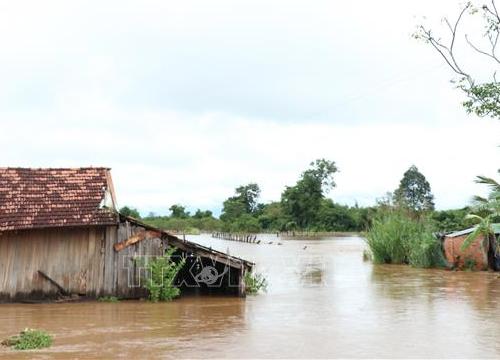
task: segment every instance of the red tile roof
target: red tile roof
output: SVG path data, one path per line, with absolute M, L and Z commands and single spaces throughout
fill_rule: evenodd
M 108 190 L 112 194 L 113 190 L 108 168 L 46 169 L 14 168 L 0 168 L 0 231 L 36 228 L 68 226 L 104 225 L 117 223 L 117 215 L 114 211 L 101 206 Z

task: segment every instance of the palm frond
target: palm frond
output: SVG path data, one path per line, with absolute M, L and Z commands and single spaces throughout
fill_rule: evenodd
M 482 234 L 482 230 L 483 230 L 481 226 L 477 226 L 473 232 L 468 235 L 464 241 L 461 246 L 461 250 L 464 251 L 468 248 L 469 248 L 472 243 Z
M 499 201 L 500 199 L 500 190 L 495 190 L 491 192 L 488 197 L 489 197 L 490 200 Z
M 493 191 L 500 191 L 500 183 L 498 183 L 495 179 L 484 176 L 477 176 L 475 182 L 479 184 L 483 184 L 491 187 Z
M 473 195 L 472 201 L 475 203 L 487 203 L 488 201 L 489 200 L 485 198 L 477 195 L 475 195 L 474 197 Z
M 483 217 L 479 216 L 480 215 L 471 214 L 467 214 L 465 217 L 465 219 L 471 219 L 478 220 L 479 222 L 483 221 Z

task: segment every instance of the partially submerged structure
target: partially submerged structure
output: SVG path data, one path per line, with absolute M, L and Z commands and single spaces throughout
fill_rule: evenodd
M 135 219 L 121 215 L 116 209 L 116 199 L 109 168 L 46 169 L 0 168 L 0 301 L 12 301 L 54 297 L 74 294 L 87 297 L 114 296 L 129 298 L 137 298 L 147 295 L 141 283 L 147 279 L 147 269 L 135 259 L 163 255 L 167 247 L 176 247 L 176 255 L 186 258 L 186 263 L 177 280 L 182 289 L 200 292 L 221 292 L 245 296 L 245 272 L 251 271 L 252 263 L 179 238 L 165 231 L 146 225 Z
M 493 224 L 494 236 L 487 237 L 480 235 L 464 250 L 462 250 L 462 245 L 466 239 L 475 229 L 475 227 L 445 235 L 443 245 L 446 258 L 449 264 L 458 269 L 471 268 L 478 270 L 485 270 L 489 269 L 496 270 L 500 270 L 500 256 L 499 249 L 500 224 Z

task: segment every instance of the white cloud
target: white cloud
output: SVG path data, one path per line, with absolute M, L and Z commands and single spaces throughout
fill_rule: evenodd
M 416 164 L 429 180 L 436 196 L 437 205 L 442 208 L 464 206 L 472 194 L 482 190 L 473 184 L 474 176 L 482 173 L 492 175 L 498 166 L 499 155 L 495 148 L 498 140 L 499 123 L 487 120 L 455 118 L 451 121 L 430 125 L 425 122 L 417 124 L 380 123 L 357 126 L 317 123 L 284 123 L 232 116 L 218 113 L 195 116 L 181 113 L 122 112 L 118 109 L 106 111 L 107 121 L 101 126 L 96 122 L 81 126 L 74 124 L 64 126 L 65 114 L 57 114 L 58 123 L 48 127 L 43 121 L 32 125 L 28 130 L 23 119 L 3 124 L 4 131 L 0 137 L 3 165 L 44 166 L 64 166 L 103 165 L 112 167 L 120 203 L 138 206 L 144 210 L 164 210 L 173 203 L 182 203 L 194 207 L 216 208 L 238 185 L 252 181 L 258 182 L 263 189 L 262 198 L 267 201 L 278 199 L 285 185 L 292 185 L 311 160 L 321 157 L 335 160 L 341 170 L 337 177 L 338 187 L 330 194 L 336 200 L 352 204 L 357 200 L 361 205 L 369 205 L 378 197 L 395 188 L 404 171 L 412 164 Z M 78 113 L 83 118 L 90 114 Z
M 464 206 L 471 195 L 483 190 L 472 182 L 477 174 L 493 175 L 499 165 L 499 121 L 464 116 L 459 94 L 448 84 L 450 74 L 431 50 L 409 38 L 417 21 L 414 15 L 454 13 L 457 7 L 455 0 L 407 2 L 393 0 L 353 2 L 325 1 L 151 1 L 89 1 L 5 2 L 0 5 L 0 146 L 1 166 L 76 166 L 99 165 L 112 167 L 120 204 L 136 205 L 144 211 L 164 211 L 175 202 L 195 207 L 216 208 L 241 184 L 253 181 L 261 184 L 263 201 L 277 200 L 284 186 L 293 184 L 309 162 L 322 156 L 336 161 L 341 171 L 337 177 L 338 186 L 330 195 L 339 202 L 368 204 L 396 187 L 404 171 L 413 163 L 428 177 L 440 208 Z

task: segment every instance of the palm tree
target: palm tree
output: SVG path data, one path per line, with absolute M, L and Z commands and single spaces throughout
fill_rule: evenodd
M 488 238 L 495 234 L 495 231 L 492 224 L 500 218 L 500 183 L 492 178 L 482 176 L 478 176 L 475 183 L 483 184 L 489 186 L 491 190 L 487 198 L 476 196 L 473 198 L 474 204 L 473 208 L 475 213 L 467 215 L 467 219 L 474 219 L 478 221 L 478 223 L 473 232 L 466 238 L 461 247 L 462 251 L 467 249 L 474 241 L 478 236 L 482 235 Z M 495 254 L 500 254 L 500 245 L 498 242 L 495 250 Z M 500 174 L 500 169 L 498 171 Z

